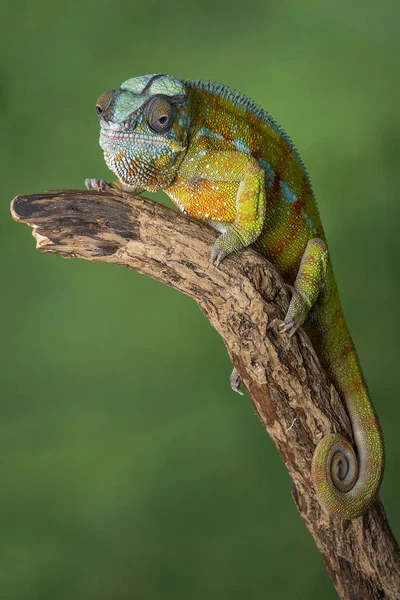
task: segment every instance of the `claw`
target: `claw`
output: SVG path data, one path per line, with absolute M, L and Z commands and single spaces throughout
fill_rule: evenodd
M 213 264 L 218 268 L 221 262 L 227 255 L 227 253 L 222 250 L 220 250 L 214 246 L 212 250 L 210 259 Z
M 292 321 L 284 322 L 282 323 L 279 328 L 279 329 L 282 334 L 283 332 L 287 333 L 289 337 L 292 337 L 298 329 L 299 328 L 299 324 L 298 324 L 291 320 Z

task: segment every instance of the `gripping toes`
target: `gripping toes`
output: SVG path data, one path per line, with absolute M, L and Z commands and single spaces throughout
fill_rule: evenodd
M 298 273 L 292 291 L 292 295 L 287 314 L 281 327 L 281 331 L 285 331 L 291 336 L 295 333 L 298 328 L 304 323 L 308 316 L 327 280 L 328 258 L 328 253 L 325 241 L 319 238 L 312 238 L 308 242 L 302 257 Z
M 297 330 L 300 326 L 298 323 L 296 323 L 292 320 L 286 322 L 286 319 L 280 327 L 280 332 L 284 332 L 288 333 L 289 337 L 292 337 Z
M 215 242 L 212 249 L 211 254 L 211 262 L 218 266 L 223 259 L 230 254 L 243 248 L 244 248 L 244 245 L 239 237 L 232 229 L 228 229 L 228 230 L 219 236 Z
M 93 178 L 88 178 L 86 179 L 85 180 L 85 185 L 88 190 L 97 191 L 104 191 L 111 188 L 112 186 L 103 180 L 101 180 Z
M 230 385 L 232 390 L 240 394 L 241 395 L 243 395 L 242 389 L 243 385 L 243 382 L 241 378 L 236 369 L 237 368 L 234 368 L 231 374 L 230 379 Z
M 309 307 L 300 293 L 294 288 L 292 288 L 292 296 L 286 316 L 283 323 L 280 327 L 280 332 L 286 332 L 291 337 L 304 322 L 309 314 Z

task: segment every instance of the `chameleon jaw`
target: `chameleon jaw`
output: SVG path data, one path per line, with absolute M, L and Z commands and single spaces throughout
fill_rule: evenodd
M 129 140 L 139 144 L 141 143 L 162 146 L 166 146 L 174 152 L 181 152 L 185 150 L 185 146 L 174 140 L 159 136 L 149 136 L 145 134 L 129 133 L 124 133 L 124 132 L 101 128 L 100 133 L 100 137 L 103 137 L 110 141 Z

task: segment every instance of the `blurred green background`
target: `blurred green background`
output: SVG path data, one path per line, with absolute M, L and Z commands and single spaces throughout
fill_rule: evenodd
M 398 2 L 296 1 L 150 1 L 10 2 L 1 3 L 0 76 L 2 199 L 0 208 L 1 320 L 0 516 L 1 524 L 0 598 L 6 600 L 245 599 L 272 598 L 304 600 L 337 597 L 321 558 L 292 501 L 288 474 L 248 400 L 231 393 L 228 382 L 231 366 L 221 340 L 192 301 L 177 292 L 123 268 L 38 254 L 29 229 L 10 220 L 9 203 L 15 195 L 55 188 L 82 188 L 85 177 L 110 178 L 98 144 L 98 123 L 93 106 L 99 94 L 136 75 L 164 72 L 183 78 L 213 79 L 237 88 L 270 111 L 295 141 L 311 174 L 330 245 L 345 311 L 384 430 L 388 465 L 381 494 L 394 532 L 400 537 L 398 342 L 399 304 L 399 159 L 400 151 Z

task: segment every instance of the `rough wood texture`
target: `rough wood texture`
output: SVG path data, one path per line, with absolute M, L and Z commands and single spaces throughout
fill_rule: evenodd
M 222 337 L 232 361 L 241 375 L 260 418 L 273 440 L 293 480 L 293 498 L 324 559 L 327 569 L 341 598 L 350 600 L 385 599 L 400 599 L 400 575 L 399 550 L 388 524 L 382 504 L 377 500 L 363 517 L 351 521 L 329 516 L 317 502 L 310 479 L 310 463 L 315 446 L 325 433 L 336 431 L 352 436 L 348 418 L 338 397 L 322 369 L 306 334 L 302 331 L 292 338 L 277 331 L 288 305 L 288 293 L 280 276 L 272 265 L 251 249 L 228 257 L 218 269 L 209 263 L 210 250 L 216 235 L 211 229 L 151 200 L 113 191 L 103 193 L 61 190 L 14 198 L 11 210 L 14 219 L 32 226 L 38 250 L 61 255 L 123 265 L 147 275 L 192 297 Z

